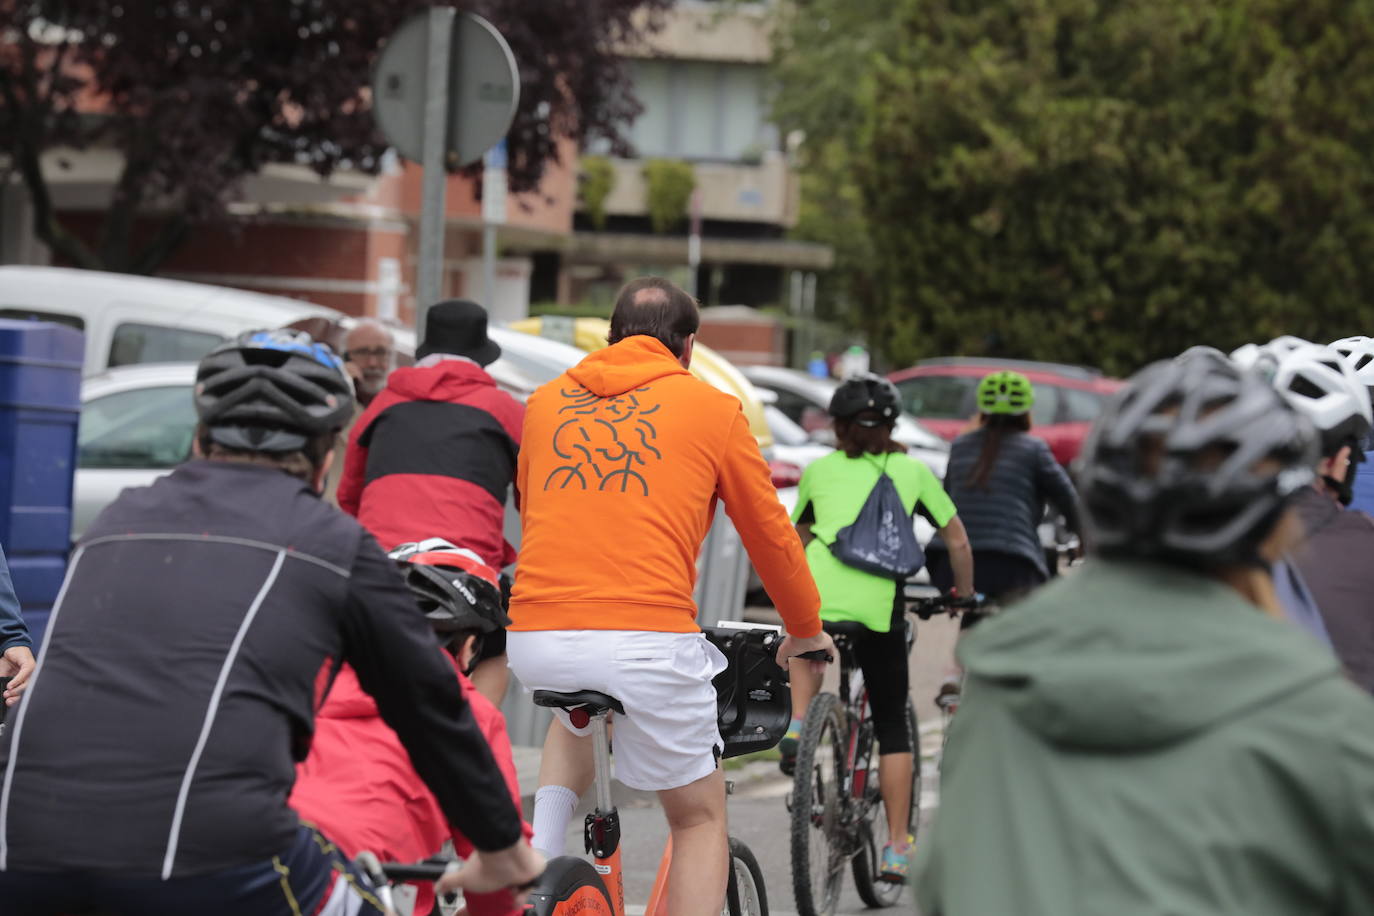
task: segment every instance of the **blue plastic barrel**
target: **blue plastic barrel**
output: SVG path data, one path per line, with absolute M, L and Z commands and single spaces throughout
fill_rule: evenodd
M 69 552 L 84 345 L 82 332 L 52 323 L 0 319 L 0 538 L 24 615 L 37 647 L 63 579 Z

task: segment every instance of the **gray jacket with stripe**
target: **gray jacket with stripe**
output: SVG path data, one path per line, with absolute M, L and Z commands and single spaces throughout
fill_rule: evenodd
M 208 873 L 261 862 L 290 846 L 298 821 L 286 803 L 298 761 L 305 756 L 334 661 L 351 664 L 451 822 L 483 850 L 501 849 L 521 837 L 521 821 L 499 770 L 424 616 L 377 542 L 352 519 L 322 501 L 301 481 L 271 467 L 193 460 L 146 488 L 128 489 L 94 521 L 75 553 L 48 628 L 36 675 L 0 741 L 0 871 L 116 873 L 128 877 L 173 877 Z

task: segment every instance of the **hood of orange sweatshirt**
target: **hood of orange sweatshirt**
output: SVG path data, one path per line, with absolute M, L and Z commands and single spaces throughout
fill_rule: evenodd
M 662 342 L 652 337 L 637 334 L 590 354 L 566 373 L 573 379 L 599 397 L 614 397 L 661 378 L 672 375 L 690 375 Z

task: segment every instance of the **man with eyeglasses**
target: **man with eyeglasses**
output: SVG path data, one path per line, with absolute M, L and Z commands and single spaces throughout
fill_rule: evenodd
M 394 340 L 390 331 L 378 321 L 364 318 L 360 320 L 348 333 L 344 340 L 344 355 L 346 367 L 354 382 L 356 397 L 360 405 L 366 407 L 385 386 L 393 361 Z

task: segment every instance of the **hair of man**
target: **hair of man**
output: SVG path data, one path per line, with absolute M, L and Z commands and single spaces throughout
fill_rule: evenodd
M 196 436 L 200 454 L 208 460 L 251 464 L 275 468 L 310 483 L 331 450 L 335 447 L 337 436 L 332 433 L 321 434 L 309 440 L 303 449 L 286 452 L 269 452 L 232 448 L 213 441 L 208 427 L 202 424 L 197 427 Z
M 675 357 L 682 357 L 687 338 L 697 333 L 700 322 L 700 313 L 696 301 L 678 286 L 661 277 L 647 276 L 633 280 L 626 284 L 618 294 L 610 321 L 608 343 L 614 344 L 631 336 L 644 335 L 657 339 L 665 345 Z

